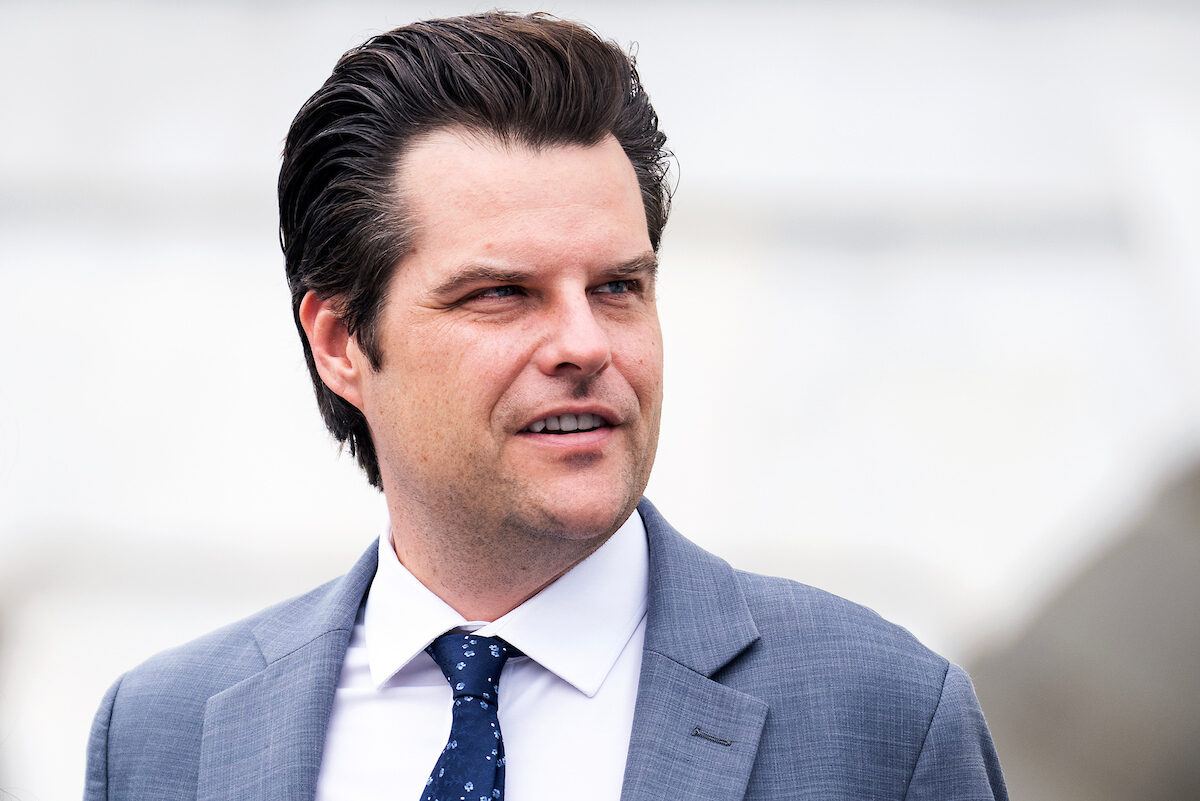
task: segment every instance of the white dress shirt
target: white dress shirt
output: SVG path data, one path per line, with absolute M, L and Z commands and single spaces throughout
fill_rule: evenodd
M 572 797 L 619 799 L 633 717 L 643 646 L 648 579 L 648 552 L 643 522 L 636 511 L 608 542 L 545 589 L 493 623 L 466 620 L 424 586 L 399 562 L 387 537 L 381 538 L 378 569 L 353 631 L 335 695 L 317 787 L 316 801 L 416 801 L 449 736 L 452 695 L 444 676 L 424 648 L 438 636 L 455 627 L 503 638 L 527 655 L 510 659 L 502 671 L 498 694 L 498 712 L 506 756 L 505 798 L 509 801 L 557 801 Z

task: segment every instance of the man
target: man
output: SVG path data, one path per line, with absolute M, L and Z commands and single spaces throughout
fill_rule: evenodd
M 991 741 L 966 674 L 867 610 L 802 585 L 738 572 L 685 540 L 641 497 L 655 456 L 662 397 L 662 351 L 655 301 L 656 253 L 667 214 L 665 138 L 628 57 L 584 28 L 550 18 L 494 14 L 416 24 L 379 36 L 346 55 L 292 123 L 280 178 L 281 229 L 295 314 L 322 414 L 387 499 L 390 532 L 338 581 L 153 659 L 121 678 L 104 699 L 92 731 L 85 798 L 94 799 L 560 799 L 566 797 L 649 799 L 1006 799 Z

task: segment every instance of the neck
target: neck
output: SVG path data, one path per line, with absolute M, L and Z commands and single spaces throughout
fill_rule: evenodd
M 583 539 L 513 528 L 484 532 L 476 527 L 466 530 L 447 525 L 445 520 L 435 527 L 420 524 L 410 515 L 399 516 L 393 511 L 391 528 L 392 546 L 399 560 L 419 581 L 467 620 L 491 622 L 509 612 L 556 580 L 604 544 L 616 529 Z

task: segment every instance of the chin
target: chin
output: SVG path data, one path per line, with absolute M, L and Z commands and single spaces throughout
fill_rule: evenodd
M 540 504 L 536 510 L 530 510 L 528 514 L 517 513 L 510 518 L 511 522 L 531 531 L 537 531 L 543 536 L 575 541 L 584 541 L 599 538 L 607 539 L 633 512 L 640 497 L 639 493 L 631 499 L 612 497 L 605 499 L 595 498 L 591 503 L 581 503 L 578 495 L 550 503 Z

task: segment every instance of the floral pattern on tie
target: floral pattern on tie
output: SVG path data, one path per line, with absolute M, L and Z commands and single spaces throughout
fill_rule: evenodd
M 499 678 L 506 660 L 521 653 L 500 639 L 459 633 L 451 633 L 440 636 L 426 650 L 442 670 L 453 692 L 452 722 L 449 738 L 424 788 L 421 801 L 502 801 L 505 763 L 502 738 L 497 713 Z

